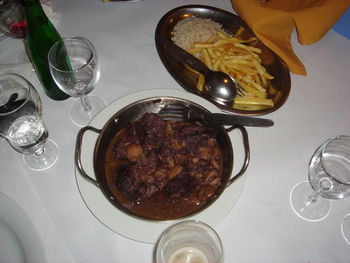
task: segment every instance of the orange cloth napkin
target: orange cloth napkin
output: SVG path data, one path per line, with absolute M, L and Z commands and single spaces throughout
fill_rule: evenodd
M 290 42 L 292 31 L 296 28 L 299 43 L 304 44 L 311 44 L 320 40 L 336 22 L 347 9 L 350 5 L 350 0 L 269 0 L 263 4 L 261 0 L 231 0 L 232 5 L 237 13 L 250 27 L 254 32 L 258 38 L 262 41 L 284 60 L 292 73 L 306 75 L 306 71 L 303 64 L 294 53 Z

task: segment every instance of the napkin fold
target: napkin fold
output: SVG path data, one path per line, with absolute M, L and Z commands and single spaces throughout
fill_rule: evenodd
M 291 33 L 296 29 L 299 43 L 304 44 L 311 44 L 320 40 L 336 22 L 347 9 L 350 5 L 350 0 L 269 0 L 264 3 L 260 0 L 231 0 L 232 5 L 237 13 L 249 26 L 263 43 L 269 47 L 285 61 L 292 73 L 302 75 L 306 75 L 306 71 L 303 64 L 294 52 L 291 43 Z

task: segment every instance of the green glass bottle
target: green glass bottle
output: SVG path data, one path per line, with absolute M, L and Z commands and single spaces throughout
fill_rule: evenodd
M 24 9 L 27 23 L 27 48 L 28 54 L 38 77 L 43 87 L 46 94 L 51 98 L 55 100 L 63 100 L 69 98 L 69 95 L 60 90 L 51 76 L 49 66 L 48 57 L 48 53 L 52 45 L 56 42 L 61 39 L 61 37 L 46 15 L 41 5 L 40 0 L 21 0 L 21 3 Z

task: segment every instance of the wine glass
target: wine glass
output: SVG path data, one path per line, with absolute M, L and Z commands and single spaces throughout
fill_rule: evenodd
M 24 12 L 18 0 L 0 0 L 0 31 L 13 38 L 25 38 L 26 34 L 26 22 Z
M 8 73 L 0 76 L 0 135 L 5 138 L 14 149 L 19 152 L 24 154 L 23 157 L 24 161 L 31 169 L 40 171 L 51 167 L 56 161 L 58 156 L 56 143 L 48 139 L 48 132 L 42 120 L 42 104 L 38 93 L 28 80 L 17 74 Z
M 71 118 L 73 122 L 80 126 L 86 125 L 106 104 L 102 99 L 96 96 L 87 96 L 94 88 L 100 76 L 100 70 L 98 61 L 96 51 L 92 43 L 88 39 L 78 36 L 65 38 L 55 43 L 51 48 L 48 55 L 49 65 L 51 74 L 57 85 L 61 90 L 73 97 L 78 97 L 81 99 L 74 102 L 71 108 Z
M 24 11 L 19 1 L 20 0 L 0 0 L 0 31 L 9 37 L 17 39 L 22 39 L 24 44 L 24 48 L 26 49 L 27 45 L 26 41 L 27 27 Z M 30 61 L 29 60 L 25 50 L 22 50 L 18 55 L 18 62 L 22 63 Z
M 350 195 L 350 136 L 344 135 L 340 135 L 329 139 L 318 148 L 311 159 L 309 166 L 309 182 L 302 182 L 293 187 L 290 196 L 291 205 L 295 213 L 300 217 L 309 221 L 319 221 L 325 218 L 330 213 L 330 199 L 339 199 L 344 198 Z
M 341 223 L 341 231 L 344 238 L 348 245 L 349 244 L 350 246 L 350 214 L 346 215 L 343 219 Z

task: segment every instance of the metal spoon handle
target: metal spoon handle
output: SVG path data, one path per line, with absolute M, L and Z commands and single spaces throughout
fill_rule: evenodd
M 172 57 L 178 61 L 184 62 L 186 64 L 193 69 L 204 75 L 208 74 L 208 67 L 200 60 L 175 44 L 170 40 L 166 38 L 164 38 L 165 48 Z

